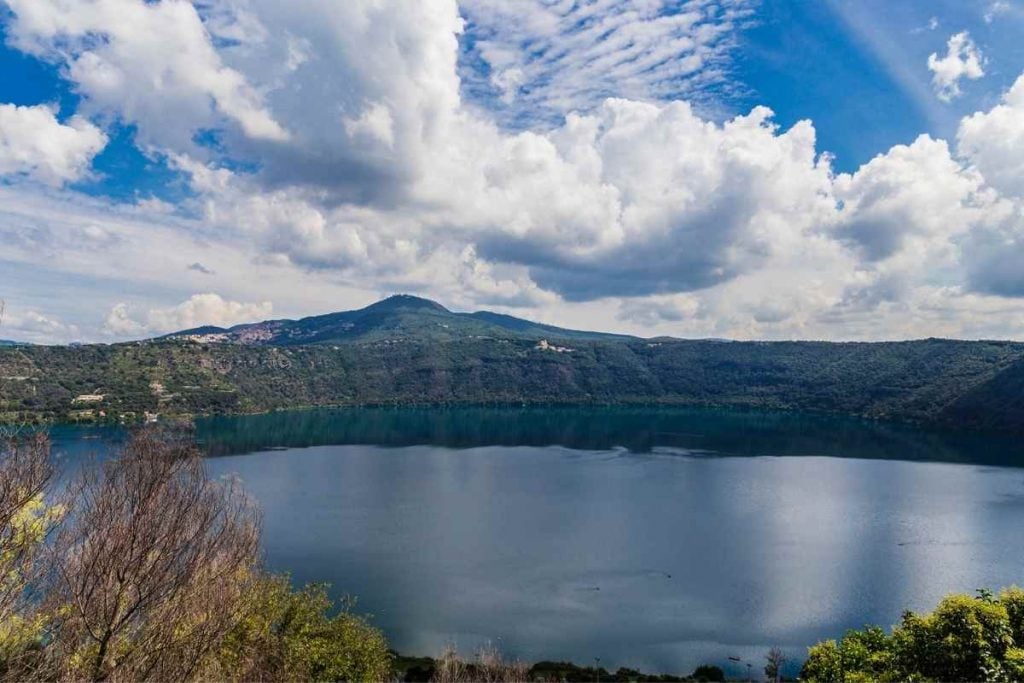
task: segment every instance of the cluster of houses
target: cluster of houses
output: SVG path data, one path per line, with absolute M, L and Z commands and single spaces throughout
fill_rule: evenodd
M 97 392 L 79 395 L 73 398 L 71 402 L 72 406 L 79 408 L 70 412 L 69 417 L 76 420 L 107 419 L 107 411 L 100 407 L 107 396 Z M 146 423 L 153 423 L 158 421 L 160 413 L 144 411 L 143 418 Z M 120 422 L 130 422 L 136 419 L 136 413 L 122 413 L 119 417 Z

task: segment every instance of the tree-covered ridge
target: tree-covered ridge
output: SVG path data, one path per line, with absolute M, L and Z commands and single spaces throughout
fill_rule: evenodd
M 262 346 L 169 340 L 111 345 L 64 347 L 36 346 L 0 349 L 0 415 L 4 420 L 141 418 L 144 413 L 177 414 L 243 413 L 322 405 L 554 403 L 600 404 L 651 403 L 764 408 L 834 413 L 919 423 L 1011 431 L 1024 430 L 1024 345 L 1007 342 L 924 341 L 879 343 L 552 340 L 549 344 L 521 338 L 471 338 L 447 341 L 394 338 L 365 343 Z

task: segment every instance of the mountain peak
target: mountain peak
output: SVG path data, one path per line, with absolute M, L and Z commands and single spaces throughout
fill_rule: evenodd
M 485 312 L 461 313 L 451 311 L 435 301 L 408 294 L 396 294 L 358 310 L 331 313 L 294 320 L 276 320 L 236 326 L 229 329 L 205 327 L 169 334 L 168 338 L 191 338 L 195 341 L 281 346 L 311 344 L 405 340 L 438 341 L 461 339 L 582 340 L 630 340 L 626 336 L 565 329 L 501 314 Z
M 407 294 L 397 294 L 388 297 L 366 307 L 363 311 L 386 311 L 402 309 L 417 310 L 432 310 L 444 313 L 449 313 L 448 309 L 436 302 L 425 298 Z

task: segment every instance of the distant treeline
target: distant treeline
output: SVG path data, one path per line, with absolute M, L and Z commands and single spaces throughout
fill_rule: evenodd
M 589 404 L 655 403 L 823 412 L 970 429 L 1024 432 L 1024 343 L 933 340 L 892 343 L 865 343 L 569 340 L 545 345 L 523 339 L 474 338 L 443 341 L 400 338 L 370 342 L 277 347 L 166 340 L 112 345 L 0 348 L 0 421 L 143 419 L 143 414 L 180 415 L 244 413 L 327 405 L 501 404 L 546 403 Z

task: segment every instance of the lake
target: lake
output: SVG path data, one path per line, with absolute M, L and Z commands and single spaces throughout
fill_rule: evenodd
M 908 427 L 821 416 L 668 408 L 525 408 L 377 409 L 296 412 L 199 420 L 196 429 L 216 474 L 238 474 L 263 509 L 265 559 L 273 570 L 290 571 L 297 582 L 330 581 L 335 595 L 352 594 L 403 654 L 436 654 L 450 642 L 466 652 L 489 640 L 510 655 L 529 660 L 559 659 L 687 674 L 699 663 L 718 663 L 737 676 L 747 671 L 728 657 L 742 657 L 760 671 L 766 649 L 779 645 L 797 662 L 812 643 L 870 623 L 892 626 L 905 608 L 928 610 L 947 592 L 1024 583 L 1024 463 L 1024 448 L 1017 440 L 926 432 Z M 58 451 L 73 459 L 116 435 L 102 430 L 59 428 L 53 432 Z

